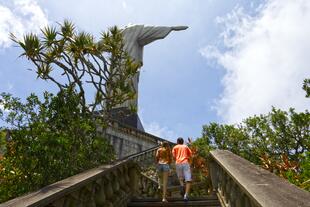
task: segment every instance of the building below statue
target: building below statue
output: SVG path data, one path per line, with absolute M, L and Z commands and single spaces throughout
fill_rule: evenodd
M 120 123 L 125 125 L 139 130 L 143 132 L 144 132 L 144 128 L 138 115 L 136 112 L 132 112 L 129 108 L 125 107 L 120 107 L 118 108 L 113 108 L 110 112 L 110 116 L 112 120 L 115 120 Z

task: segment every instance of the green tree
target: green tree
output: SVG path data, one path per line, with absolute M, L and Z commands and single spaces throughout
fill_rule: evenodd
M 303 91 L 304 89 L 306 93 L 306 97 L 309 98 L 310 96 L 310 79 L 305 79 L 303 85 Z
M 202 137 L 197 139 L 194 143 L 204 155 L 211 149 L 222 149 L 229 150 L 256 164 L 264 166 L 272 171 L 276 170 L 279 175 L 288 179 L 299 186 L 309 189 L 309 165 L 305 163 L 309 159 L 310 135 L 310 114 L 308 111 L 297 113 L 293 108 L 288 111 L 283 111 L 279 109 L 272 108 L 272 111 L 266 115 L 255 116 L 247 118 L 240 125 L 229 125 L 213 123 L 203 126 L 203 130 Z
M 6 142 L 5 137 L 6 139 L 6 134 L 5 130 L 1 130 L 3 131 L 0 131 L 0 157 L 2 157 L 6 150 Z
M 10 131 L 10 141 L 4 144 L 6 149 L 4 156 L 0 160 L 0 202 L 13 198 L 27 192 L 32 191 L 85 170 L 111 161 L 114 157 L 113 149 L 97 131 L 97 126 L 107 126 L 109 118 L 109 111 L 115 106 L 135 97 L 135 92 L 132 86 L 132 77 L 137 73 L 139 65 L 133 62 L 124 50 L 121 31 L 114 27 L 101 34 L 100 43 L 96 42 L 94 36 L 85 32 L 77 32 L 74 25 L 67 20 L 63 24 L 59 24 L 57 28 L 49 27 L 43 29 L 40 36 L 32 33 L 25 35 L 23 39 L 19 41 L 13 34 L 11 38 L 24 50 L 22 54 L 32 62 L 38 78 L 54 83 L 60 89 L 56 95 L 45 92 L 41 101 L 36 94 L 31 94 L 24 103 L 18 98 L 6 93 L 0 94 L 0 118 L 6 123 L 4 128 Z M 88 91 L 95 94 L 93 99 L 89 99 Z M 95 111 L 100 112 L 100 116 L 94 116 Z
M 60 91 L 72 87 L 77 91 L 83 111 L 91 110 L 89 111 L 99 110 L 105 114 L 102 115 L 108 115 L 109 110 L 115 106 L 122 103 L 127 100 L 131 99 L 136 95 L 131 81 L 133 76 L 137 73 L 139 66 L 128 55 L 125 51 L 121 31 L 116 27 L 111 27 L 108 32 L 103 32 L 97 43 L 94 36 L 86 32 L 78 32 L 73 23 L 66 20 L 57 27 L 47 27 L 42 30 L 42 35 L 40 36 L 31 33 L 24 36 L 22 40 L 17 39 L 14 35 L 11 35 L 12 40 L 18 44 L 24 51 L 21 55 L 26 57 L 34 64 L 37 77 L 41 79 L 50 81 L 57 85 Z M 95 94 L 93 99 L 87 102 L 86 88 Z
M 60 92 L 55 96 L 49 93 L 44 93 L 44 100 L 41 102 L 37 96 L 33 94 L 27 98 L 26 103 L 22 103 L 19 99 L 5 93 L 1 94 L 1 103 L 5 111 L 1 111 L 2 118 L 10 127 L 10 133 L 11 139 L 7 145 L 7 151 L 0 163 L 1 168 L 0 173 L 0 201 L 6 200 L 27 192 L 35 190 L 49 184 L 78 173 L 82 171 L 111 161 L 114 156 L 112 148 L 106 141 L 96 133 L 96 127 L 93 116 L 89 113 L 82 113 L 82 109 L 79 97 L 74 90 L 68 89 Z

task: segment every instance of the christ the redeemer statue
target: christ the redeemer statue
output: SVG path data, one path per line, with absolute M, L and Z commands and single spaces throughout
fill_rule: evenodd
M 134 25 L 124 27 L 121 32 L 122 32 L 124 44 L 124 49 L 132 59 L 142 66 L 143 64 L 143 50 L 144 46 L 156 40 L 165 38 L 171 31 L 177 31 L 184 30 L 188 28 L 187 26 L 174 26 L 170 27 L 164 26 L 156 26 Z M 118 120 L 127 125 L 131 126 L 140 130 L 145 131 L 140 120 L 138 114 L 134 113 L 134 115 L 130 110 L 131 106 L 138 110 L 138 91 L 139 75 L 139 71 L 132 79 L 133 86 L 136 93 L 135 98 L 127 101 L 115 107 L 111 112 L 114 119 Z
M 143 66 L 143 50 L 144 46 L 156 40 L 165 38 L 171 31 L 177 31 L 184 30 L 188 28 L 187 26 L 170 26 L 172 27 L 164 26 L 155 26 L 135 25 L 131 25 L 125 27 L 122 31 L 124 44 L 124 48 L 128 53 L 130 57 Z M 139 71 L 133 78 L 133 83 L 134 89 L 136 93 L 136 97 L 132 100 L 127 101 L 120 105 L 120 107 L 126 107 L 130 108 L 132 106 L 136 108 L 138 107 L 138 91 L 139 75 Z

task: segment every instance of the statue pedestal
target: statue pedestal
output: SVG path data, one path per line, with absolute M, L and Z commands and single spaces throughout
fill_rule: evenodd
M 118 108 L 113 108 L 110 112 L 110 116 L 112 119 L 117 121 L 125 125 L 139 130 L 144 132 L 144 129 L 139 117 L 137 113 L 135 112 L 130 111 L 127 107 L 120 107 Z

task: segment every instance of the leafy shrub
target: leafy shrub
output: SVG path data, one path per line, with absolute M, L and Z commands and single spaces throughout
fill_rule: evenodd
M 42 102 L 36 95 L 31 94 L 24 103 L 8 94 L 2 93 L 0 101 L 4 108 L 1 112 L 1 118 L 9 125 L 11 138 L 7 145 L 7 149 L 2 160 L 0 160 L 0 202 L 4 201 L 30 191 L 35 190 L 54 182 L 88 169 L 110 161 L 114 158 L 113 149 L 104 139 L 97 134 L 96 129 L 96 120 L 90 113 L 82 112 L 82 108 L 80 104 L 79 97 L 72 88 L 60 92 L 55 96 L 45 91 Z
M 279 175 L 287 179 L 291 182 L 309 191 L 310 179 L 309 149 L 310 145 L 310 133 L 309 129 L 310 123 L 310 113 L 307 111 L 298 113 L 291 109 L 288 112 L 273 108 L 270 114 L 250 117 L 246 119 L 239 125 L 229 125 L 214 123 L 203 126 L 203 130 L 202 137 L 197 139 L 193 144 L 197 147 L 200 155 L 206 157 L 211 149 L 221 149 L 228 150 L 256 164 L 260 165 L 266 169 Z

